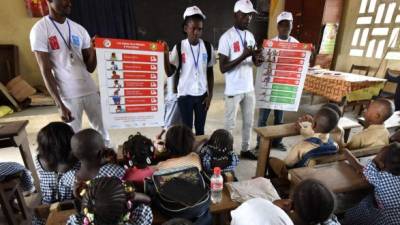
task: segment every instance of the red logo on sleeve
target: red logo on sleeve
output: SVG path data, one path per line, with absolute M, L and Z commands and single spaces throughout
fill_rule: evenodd
M 186 57 L 185 53 L 183 53 L 181 54 L 182 62 L 183 63 L 187 62 L 186 61 Z
M 52 36 L 48 38 L 51 49 L 54 50 L 60 49 L 60 47 L 56 36 Z
M 233 46 L 234 52 L 240 52 L 240 45 L 239 41 L 237 41 L 233 43 Z

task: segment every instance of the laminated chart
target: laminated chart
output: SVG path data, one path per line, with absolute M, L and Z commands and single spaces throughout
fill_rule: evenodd
M 128 128 L 151 127 L 159 127 L 163 125 L 164 109 L 164 80 L 165 73 L 163 63 L 164 61 L 163 48 L 161 44 L 153 42 L 130 40 L 100 38 L 96 38 L 96 47 L 102 111 L 103 120 L 107 128 Z
M 281 42 L 268 40 L 264 40 L 263 45 L 263 52 L 264 62 L 261 66 L 257 68 L 257 73 L 255 85 L 256 103 L 256 108 L 265 108 L 282 110 L 287 111 L 297 111 L 299 106 L 310 58 L 312 46 L 311 44 L 297 43 Z

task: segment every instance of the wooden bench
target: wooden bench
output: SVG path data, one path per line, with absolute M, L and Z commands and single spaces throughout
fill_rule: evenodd
M 256 177 L 264 177 L 266 173 L 268 166 L 268 161 L 270 156 L 271 146 L 271 140 L 275 138 L 288 137 L 293 136 L 300 135 L 298 131 L 294 128 L 296 123 L 290 123 L 286 124 L 270 126 L 254 128 L 255 132 L 260 136 L 260 142 L 259 153 L 256 170 Z M 344 136 L 346 142 L 348 138 L 351 130 L 351 129 L 361 127 L 359 123 L 344 117 L 340 119 L 339 124 L 345 131 Z

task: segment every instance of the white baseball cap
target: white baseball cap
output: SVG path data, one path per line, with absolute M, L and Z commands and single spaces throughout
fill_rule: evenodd
M 291 22 L 293 22 L 293 17 L 291 12 L 284 11 L 280 13 L 277 18 L 277 23 L 281 22 L 283 20 L 287 20 Z
M 234 12 L 237 13 L 239 11 L 241 11 L 243 13 L 257 13 L 257 12 L 253 7 L 253 5 L 251 1 L 249 0 L 238 0 L 235 4 L 234 8 Z
M 206 19 L 206 17 L 202 12 L 199 7 L 195 6 L 193 6 L 186 8 L 186 9 L 183 15 L 183 19 L 185 19 L 187 17 L 195 15 L 199 15 L 204 19 Z

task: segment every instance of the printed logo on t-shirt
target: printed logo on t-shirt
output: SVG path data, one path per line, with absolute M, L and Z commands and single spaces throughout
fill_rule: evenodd
M 72 45 L 75 47 L 79 48 L 80 46 L 80 40 L 78 36 L 72 35 L 71 37 L 72 41 Z
M 233 43 L 233 46 L 234 52 L 240 52 L 240 45 L 239 41 L 237 41 Z
M 202 59 L 203 63 L 206 63 L 207 61 L 207 53 L 203 53 L 202 55 Z
M 48 38 L 49 44 L 52 50 L 55 50 L 60 49 L 60 48 L 57 37 L 56 36 L 52 36 Z
M 183 53 L 181 54 L 182 62 L 183 63 L 187 62 L 186 61 L 186 57 L 185 53 Z

